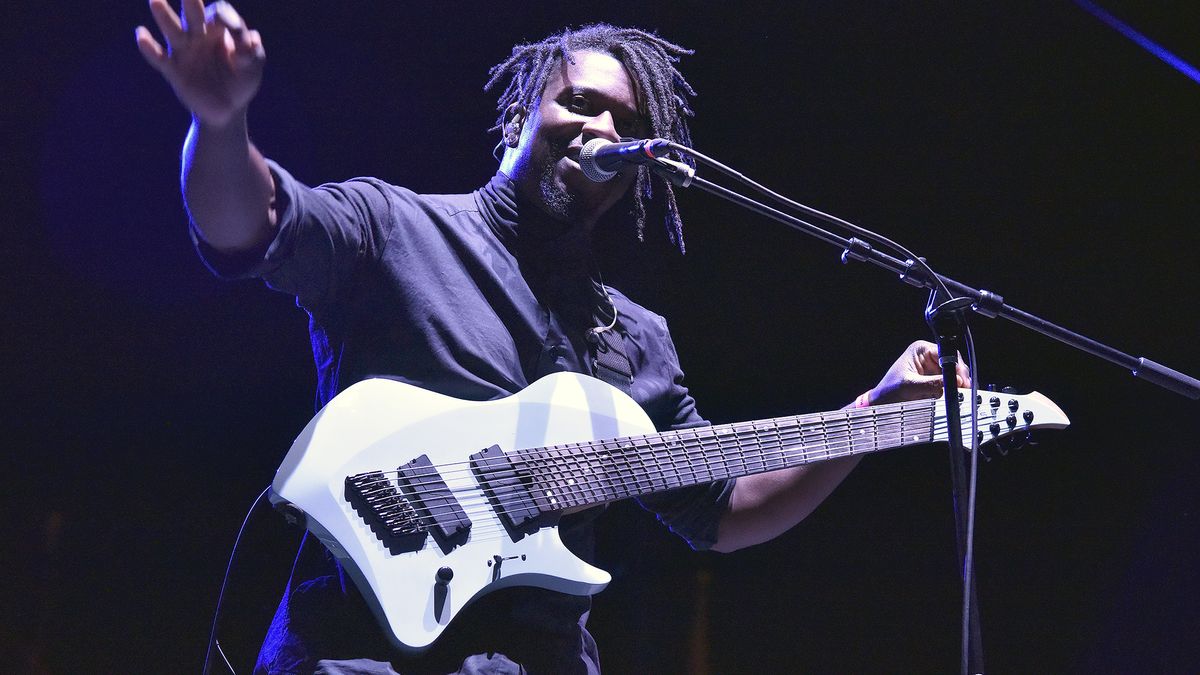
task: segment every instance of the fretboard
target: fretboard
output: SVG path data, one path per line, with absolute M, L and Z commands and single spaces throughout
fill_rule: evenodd
M 641 436 L 549 446 L 518 451 L 512 455 L 513 463 L 531 478 L 531 489 L 560 508 L 580 507 L 729 478 L 761 473 L 842 457 L 871 453 L 901 446 L 928 443 L 934 439 L 937 400 L 924 400 L 870 407 L 679 430 Z

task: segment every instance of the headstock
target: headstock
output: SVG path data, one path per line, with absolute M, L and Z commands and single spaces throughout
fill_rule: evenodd
M 1002 455 L 1028 442 L 1030 432 L 1036 429 L 1061 429 L 1069 426 L 1069 420 L 1063 411 L 1051 400 L 1038 392 L 1018 394 L 1012 389 L 1006 388 L 1000 391 L 978 390 L 975 402 L 969 402 L 970 389 L 960 389 L 958 394 L 960 418 L 964 445 L 970 448 L 971 422 L 972 408 L 978 420 L 977 444 L 988 458 L 987 447 L 993 447 Z M 936 408 L 932 441 L 948 441 L 944 402 L 939 399 Z

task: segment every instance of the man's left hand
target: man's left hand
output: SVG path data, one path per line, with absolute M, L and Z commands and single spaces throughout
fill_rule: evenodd
M 942 371 L 938 358 L 938 348 L 936 344 L 926 341 L 918 341 L 911 344 L 890 368 L 877 385 L 867 393 L 869 404 L 879 404 L 938 397 L 942 392 Z M 960 354 L 956 365 L 957 387 L 970 387 L 970 381 L 967 368 Z

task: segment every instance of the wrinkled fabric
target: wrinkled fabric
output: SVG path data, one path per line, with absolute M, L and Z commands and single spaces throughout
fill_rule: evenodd
M 227 278 L 261 277 L 271 288 L 293 295 L 308 314 L 318 382 L 316 406 L 321 407 L 345 387 L 371 376 L 385 375 L 428 390 L 467 400 L 492 400 L 515 394 L 545 374 L 566 371 L 593 374 L 585 334 L 593 324 L 597 296 L 586 234 L 545 217 L 535 208 L 521 203 L 507 177 L 500 173 L 474 194 L 423 196 L 369 177 L 309 189 L 271 162 L 276 187 L 277 233 L 262 250 L 231 256 L 214 251 L 192 230 L 199 253 L 214 273 Z M 532 672 L 599 673 L 595 644 L 584 627 L 591 600 L 532 588 L 511 589 L 487 596 L 452 624 L 430 653 L 418 660 L 400 658 L 386 643 L 360 595 L 315 538 L 307 538 L 260 655 L 257 672 L 312 672 L 321 661 L 324 672 L 374 672 L 388 662 L 399 672 L 484 673 Z M 706 425 L 688 392 L 665 320 L 608 287 L 634 374 L 631 394 L 660 430 Z M 641 503 L 697 550 L 711 547 L 732 487 L 732 479 L 641 497 Z M 563 518 L 559 529 L 565 544 L 585 560 L 592 561 L 593 522 L 600 508 Z

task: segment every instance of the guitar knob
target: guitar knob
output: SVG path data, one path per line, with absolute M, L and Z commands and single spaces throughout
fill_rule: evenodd
M 1016 412 L 1019 407 L 1019 402 L 1015 399 L 1010 399 L 1008 403 L 1008 407 L 1011 412 Z
M 999 397 L 991 397 L 989 402 L 992 408 L 999 408 L 1001 403 Z
M 1031 423 L 1034 418 L 1034 412 L 1031 410 L 1026 410 L 1023 414 L 1023 418 L 1026 423 Z
M 437 570 L 436 575 L 437 583 L 442 584 L 448 584 L 452 579 L 454 575 L 452 568 L 448 567 L 442 567 Z
M 1011 414 L 1006 417 L 1006 424 L 1011 428 L 1016 426 L 1017 420 L 1015 415 Z
M 989 428 L 990 431 L 993 436 L 999 436 L 1001 429 L 999 423 L 992 423 Z

